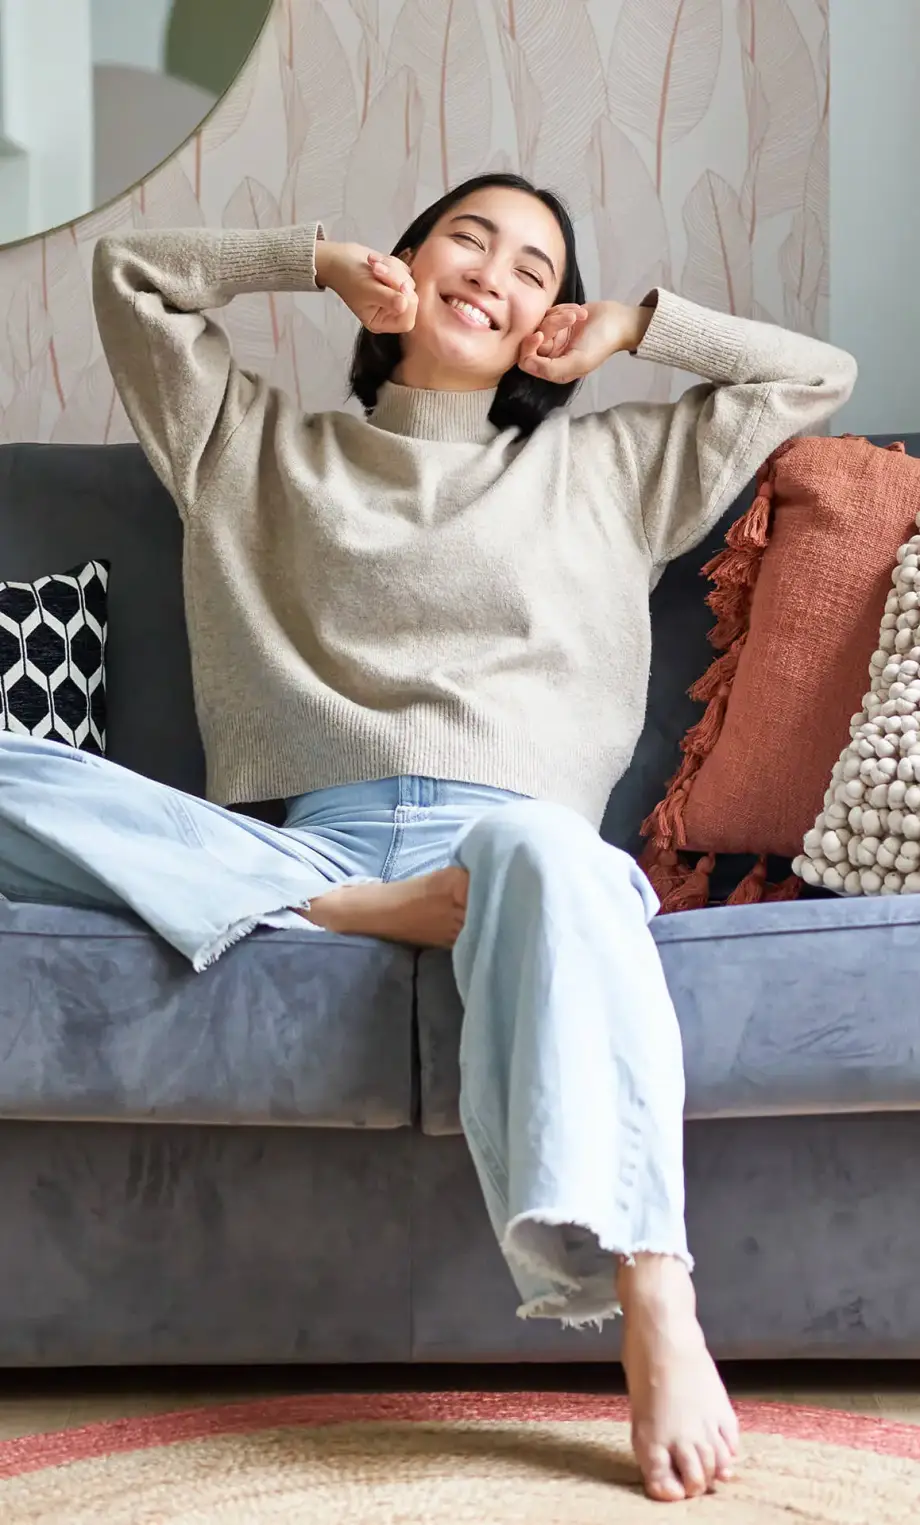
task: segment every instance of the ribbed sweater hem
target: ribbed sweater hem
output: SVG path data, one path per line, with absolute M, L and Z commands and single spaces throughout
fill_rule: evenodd
M 724 383 L 736 380 L 743 374 L 743 335 L 732 318 L 703 308 L 688 300 L 665 290 L 658 290 L 655 310 L 645 335 L 636 353 L 642 359 L 671 366 Z
M 361 710 L 353 721 L 333 710 L 324 717 L 317 709 L 305 706 L 299 718 L 287 711 L 283 719 L 260 712 L 202 722 L 208 766 L 207 793 L 209 800 L 226 805 L 291 797 L 317 789 L 403 775 L 478 783 L 569 806 L 599 827 L 614 783 L 629 762 L 628 751 L 620 756 L 609 746 L 572 744 L 570 737 L 551 747 L 525 733 L 502 727 L 473 714 L 459 724 L 424 708 L 388 715 Z
M 316 275 L 316 243 L 326 238 L 322 225 L 317 223 L 291 228 L 247 230 L 227 230 L 221 235 L 217 250 L 217 277 L 220 283 L 229 283 L 234 290 L 262 292 L 266 290 L 319 290 Z

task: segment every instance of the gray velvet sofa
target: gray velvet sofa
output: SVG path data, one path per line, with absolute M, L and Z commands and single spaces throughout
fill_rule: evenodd
M 457 1121 L 459 1010 L 448 957 L 362 940 L 261 931 L 200 976 L 133 918 L 46 905 L 0 903 L 0 1363 L 9 1367 L 173 1363 L 605 1360 L 617 1354 L 617 1328 L 593 1335 L 515 1319 L 516 1296 L 492 1236 Z M 688 1215 L 703 1321 L 720 1357 L 920 1356 L 920 898 L 846 901 L 827 897 L 774 906 L 714 909 L 659 920 L 654 927 L 684 1032 L 688 1078 Z M 114 759 L 191 792 L 203 783 L 181 604 L 179 522 L 137 447 L 0 447 L 0 577 L 32 577 L 96 555 L 110 558 L 109 739 Z M 679 735 L 697 712 L 684 693 L 708 660 L 708 616 L 697 571 L 720 535 L 669 571 L 654 596 L 655 661 L 647 726 L 630 773 L 612 796 L 604 835 L 627 848 L 676 761 Z

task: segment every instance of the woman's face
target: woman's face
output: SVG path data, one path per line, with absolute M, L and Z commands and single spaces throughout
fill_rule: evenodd
M 414 329 L 402 338 L 403 359 L 397 378 L 408 385 L 464 389 L 493 387 L 516 363 L 522 341 L 539 327 L 548 309 L 554 305 L 564 272 L 565 244 L 554 214 L 536 196 L 503 187 L 490 187 L 473 193 L 446 212 L 419 249 L 404 257 L 412 270 L 419 303 Z

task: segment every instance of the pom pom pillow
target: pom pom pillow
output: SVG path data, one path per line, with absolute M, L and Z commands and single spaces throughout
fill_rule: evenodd
M 850 742 L 834 766 L 824 808 L 804 841 L 804 852 L 795 860 L 794 869 L 807 883 L 850 894 L 920 893 L 920 536 L 916 534 L 899 549 L 877 647 L 870 661 L 870 691 L 865 695 L 863 710 L 852 718 Z
M 751 510 L 728 531 L 727 548 L 703 569 L 714 585 L 707 600 L 717 619 L 709 639 L 720 654 L 690 692 L 707 707 L 682 742 L 683 761 L 665 796 L 642 827 L 650 841 L 641 861 L 667 911 L 707 905 L 715 854 L 753 854 L 758 864 L 729 897 L 731 903 L 796 896 L 802 881 L 794 877 L 773 888 L 766 884 L 768 857 L 794 860 L 821 807 L 831 770 L 847 740 L 853 712 L 860 707 L 897 550 L 910 535 L 920 506 L 920 461 L 905 454 L 903 445 L 881 448 L 862 438 L 797 438 L 776 451 L 758 475 L 758 495 Z M 694 866 L 684 850 L 705 855 Z

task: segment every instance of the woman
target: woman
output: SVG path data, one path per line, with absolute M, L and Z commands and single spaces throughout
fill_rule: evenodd
M 2 748 L 0 859 L 15 896 L 131 906 L 201 970 L 256 925 L 295 925 L 451 949 L 464 1008 L 461 1117 L 490 1215 L 527 1315 L 595 1323 L 622 1310 L 634 1443 L 649 1496 L 666 1501 L 697 1495 L 732 1475 L 738 1426 L 697 1322 L 683 1214 L 682 1115 L 684 1088 L 680 1035 L 648 924 L 658 904 L 632 859 L 603 843 L 597 831 L 609 793 L 627 766 L 643 722 L 650 653 L 648 593 L 666 563 L 701 540 L 765 456 L 790 434 L 817 427 L 851 392 L 856 368 L 849 356 L 814 340 L 707 311 L 662 290 L 638 306 L 584 300 L 570 220 L 557 198 L 514 176 L 490 175 L 463 184 L 420 216 L 390 254 L 328 242 L 317 226 L 255 232 L 144 232 L 103 238 L 95 262 L 95 301 L 106 353 L 137 435 L 184 517 L 186 598 L 197 706 L 208 766 L 207 804 L 54 744 L 11 738 Z M 351 379 L 367 417 L 332 412 L 309 416 L 262 378 L 235 365 L 223 330 L 204 314 L 244 292 L 327 290 L 361 320 Z M 565 407 L 578 381 L 621 349 L 709 378 L 671 406 L 636 404 L 572 421 Z M 275 829 L 221 807 L 286 798 L 285 828 Z

